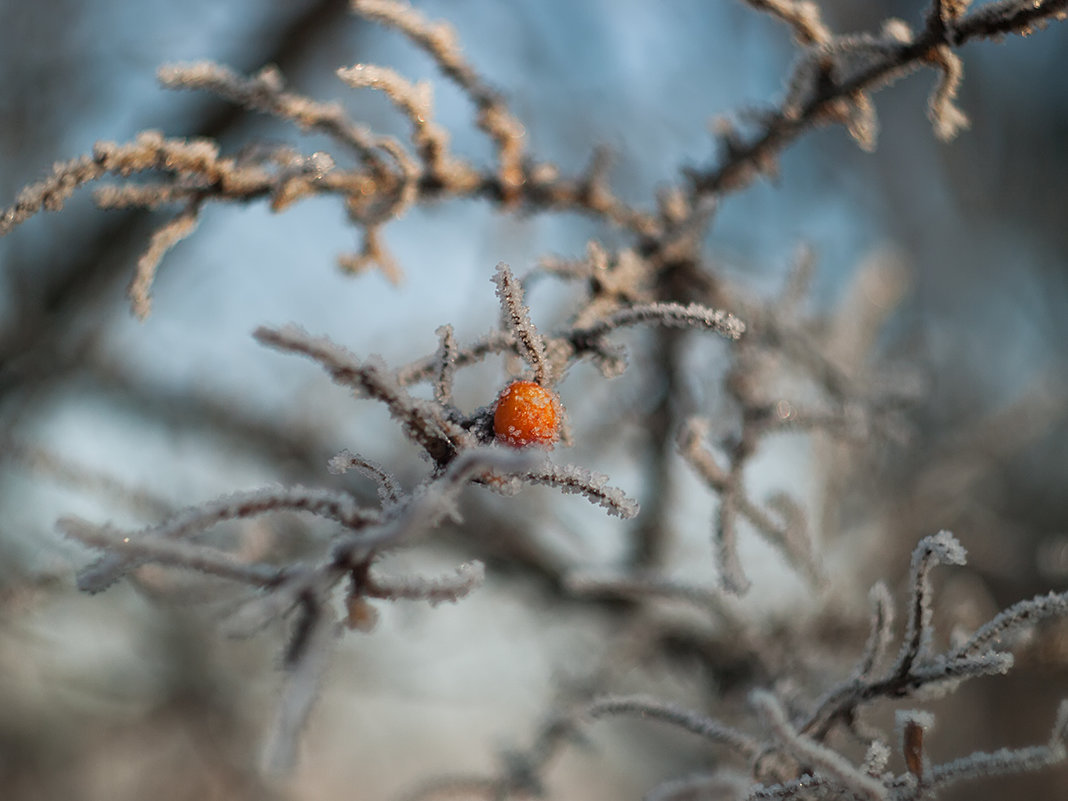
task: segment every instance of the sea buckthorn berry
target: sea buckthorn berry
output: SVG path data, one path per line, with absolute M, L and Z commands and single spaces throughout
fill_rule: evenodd
M 532 381 L 516 381 L 504 389 L 498 398 L 494 418 L 494 430 L 498 441 L 516 448 L 532 445 L 552 446 L 558 438 L 561 411 L 558 399 L 553 392 Z

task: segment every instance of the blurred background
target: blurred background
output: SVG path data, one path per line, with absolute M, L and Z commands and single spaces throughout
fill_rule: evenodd
M 623 234 L 574 215 L 514 216 L 473 200 L 416 208 L 384 233 L 407 278 L 398 289 L 377 273 L 346 277 L 334 263 L 359 240 L 337 202 L 313 198 L 275 216 L 263 205 L 208 207 L 198 231 L 163 259 L 151 315 L 141 324 L 129 312 L 124 289 L 159 217 L 95 210 L 85 189 L 59 214 L 40 214 L 0 241 L 0 784 L 4 799 L 387 798 L 438 771 L 493 771 L 499 749 L 527 744 L 562 680 L 583 676 L 603 640 L 607 613 L 570 606 L 528 561 L 495 554 L 491 543 L 454 537 L 396 557 L 396 566 L 447 569 L 460 557 L 490 559 L 490 584 L 457 607 L 385 607 L 375 633 L 346 636 L 308 733 L 301 769 L 284 787 L 259 783 L 255 757 L 278 685 L 279 630 L 250 641 L 229 641 L 216 633 L 202 602 L 226 599 L 226 591 L 161 572 L 90 599 L 73 589 L 73 572 L 92 556 L 55 533 L 63 514 L 136 527 L 217 495 L 272 483 L 343 486 L 373 498 L 371 487 L 326 473 L 326 460 L 345 446 L 391 467 L 411 487 L 424 467 L 381 409 L 352 399 L 312 365 L 258 347 L 249 334 L 256 326 L 295 323 L 394 365 L 435 350 L 437 326 L 450 321 L 465 342 L 496 325 L 492 267 L 503 259 L 521 276 L 546 255 L 579 259 L 591 237 L 614 249 L 630 244 Z M 1064 210 L 1068 192 L 1068 25 L 1028 37 L 966 45 L 960 105 L 973 123 L 951 146 L 938 143 L 924 114 L 935 74 L 923 71 L 874 96 L 881 126 L 876 153 L 863 153 L 839 127 L 809 134 L 784 154 L 780 181 L 760 183 L 722 203 L 706 246 L 710 266 L 756 295 L 779 287 L 800 242 L 818 254 L 810 310 L 836 318 L 863 290 L 864 265 L 888 265 L 903 294 L 874 345 L 879 354 L 916 366 L 926 379 L 908 442 L 867 454 L 849 479 L 818 481 L 826 452 L 792 440 L 762 457 L 747 479 L 757 493 L 783 486 L 814 505 L 834 505 L 835 528 L 818 532 L 850 603 L 879 576 L 895 584 L 918 537 L 950 527 L 970 551 L 970 566 L 942 582 L 955 622 L 979 621 L 1016 600 L 1068 584 L 1068 233 Z M 348 90 L 333 75 L 337 67 L 376 62 L 434 84 L 436 110 L 459 153 L 485 161 L 492 152 L 473 125 L 470 105 L 403 36 L 350 15 L 344 0 L 189 0 L 182 5 L 154 0 L 0 0 L 0 206 L 62 159 L 89 152 L 97 139 L 128 140 L 142 129 L 217 138 L 228 152 L 250 141 L 295 142 L 307 153 L 331 144 L 201 94 L 164 92 L 154 79 L 161 63 L 212 59 L 245 73 L 276 63 L 292 88 L 323 100 L 337 99 L 373 129 L 406 137 L 408 124 L 378 95 Z M 714 154 L 707 123 L 718 114 L 776 102 L 796 51 L 785 28 L 735 2 L 606 0 L 440 0 L 414 3 L 425 15 L 451 21 L 472 64 L 508 97 L 535 155 L 576 173 L 598 143 L 612 148 L 612 185 L 624 199 L 650 209 L 657 189 Z M 1068 634 L 1062 624 L 1022 653 L 1020 670 L 940 703 L 931 753 L 942 760 L 975 750 L 1044 742 L 1059 698 L 1068 693 Z M 627 731 L 601 733 L 597 751 L 565 758 L 551 786 L 561 798 L 630 798 L 701 757 L 692 744 L 673 735 L 620 759 Z M 577 370 L 561 388 L 577 433 L 618 414 L 622 432 L 611 448 L 578 445 L 569 460 L 604 472 L 639 497 L 641 371 L 606 386 L 593 370 Z M 521 522 L 549 502 L 552 517 L 538 518 L 538 558 L 594 565 L 620 558 L 619 530 L 581 500 L 546 492 L 484 502 L 471 519 Z M 679 466 L 681 555 L 692 579 L 712 581 L 708 534 L 713 499 Z M 776 621 L 807 592 L 758 544 L 742 543 L 757 584 L 754 606 Z M 919 26 L 924 11 L 917 2 L 823 0 L 825 17 L 835 31 L 874 30 L 890 15 Z M 295 518 L 251 524 L 239 531 L 242 544 L 300 551 L 331 530 Z M 1068 783 L 1066 769 L 960 789 L 955 797 L 1052 797 Z M 457 392 L 467 410 L 490 402 L 507 372 L 495 362 L 462 374 Z M 536 321 L 550 326 L 568 312 L 568 287 L 541 280 L 528 295 Z M 715 346 L 701 366 L 721 370 L 724 351 Z

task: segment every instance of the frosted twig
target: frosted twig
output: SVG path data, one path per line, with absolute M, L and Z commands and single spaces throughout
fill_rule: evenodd
M 609 513 L 624 519 L 630 519 L 638 514 L 639 504 L 628 496 L 620 489 L 608 485 L 609 477 L 571 465 L 556 465 L 548 462 L 545 466 L 522 476 L 523 481 L 555 487 L 566 493 L 583 495 L 592 502 L 605 508 Z
M 359 530 L 379 522 L 382 516 L 376 511 L 362 507 L 351 495 L 340 491 L 317 488 L 307 488 L 298 485 L 290 487 L 271 487 L 223 496 L 216 500 L 182 510 L 160 525 L 146 529 L 144 533 L 163 538 L 182 538 L 226 520 L 250 517 L 277 511 L 306 512 L 335 521 L 350 529 Z
M 121 145 L 110 142 L 98 142 L 94 147 L 92 156 L 84 156 L 54 165 L 51 176 L 20 191 L 14 206 L 0 213 L 0 237 L 41 210 L 58 211 L 77 188 L 109 173 L 125 175 L 155 169 L 166 169 L 177 174 L 210 176 L 219 177 L 218 146 L 209 140 L 166 139 L 157 131 L 145 131 L 138 134 L 133 142 Z
M 809 0 L 744 0 L 747 4 L 758 10 L 764 11 L 788 24 L 793 30 L 797 41 L 802 45 L 823 44 L 831 38 L 831 33 L 822 21 L 818 4 Z
M 487 133 L 496 145 L 499 168 L 498 174 L 504 201 L 514 199 L 524 179 L 523 161 L 524 151 L 523 143 L 524 129 L 495 90 L 491 89 L 463 57 L 453 29 L 446 23 L 431 23 L 407 3 L 396 0 L 352 0 L 352 7 L 356 12 L 401 31 L 435 60 L 445 75 L 456 83 L 472 100 L 478 110 L 477 125 Z
M 737 554 L 735 521 L 737 493 L 728 490 L 731 482 L 729 473 L 721 468 L 711 453 L 701 445 L 708 429 L 708 421 L 698 418 L 691 418 L 680 429 L 677 440 L 679 450 L 684 459 L 702 476 L 712 489 L 720 493 L 719 505 L 716 511 L 714 532 L 717 566 L 722 584 L 728 591 L 738 594 L 744 593 L 750 585 L 742 569 Z
M 342 474 L 351 469 L 355 469 L 376 482 L 379 500 L 384 508 L 396 505 L 400 502 L 404 493 L 403 489 L 395 477 L 378 464 L 362 456 L 343 450 L 329 460 L 328 467 L 329 471 L 334 474 Z
M 93 191 L 93 200 L 99 209 L 120 209 L 137 208 L 154 210 L 162 206 L 183 202 L 187 203 L 205 190 L 192 181 L 176 181 L 169 183 L 154 181 L 146 181 L 142 183 L 116 185 L 108 184 L 96 187 Z
M 686 305 L 672 302 L 659 302 L 646 304 L 636 304 L 618 309 L 599 319 L 590 326 L 573 330 L 569 337 L 577 342 L 589 339 L 596 339 L 614 329 L 649 322 L 672 327 L 712 330 L 731 340 L 738 340 L 746 330 L 745 324 L 731 313 L 694 303 Z
M 999 38 L 1007 34 L 1027 35 L 1033 32 L 1036 25 L 1051 19 L 1062 20 L 1068 18 L 1068 0 L 999 0 L 984 4 L 969 14 L 962 16 L 948 33 L 953 44 L 958 45 L 974 38 Z
M 453 358 L 453 365 L 456 369 L 473 365 L 485 359 L 489 355 L 504 352 L 515 349 L 515 338 L 511 331 L 494 330 L 470 345 L 458 349 Z M 441 364 L 438 352 L 429 356 L 417 360 L 397 370 L 397 381 L 405 387 L 424 381 L 432 380 L 439 375 Z
M 131 537 L 106 526 L 96 526 L 77 518 L 61 518 L 56 526 L 67 536 L 89 546 L 138 564 L 148 562 L 191 569 L 258 587 L 272 586 L 280 579 L 282 571 L 272 566 L 243 562 L 231 554 L 208 546 L 144 535 Z M 105 588 L 116 576 L 104 577 L 98 564 L 81 571 L 78 577 L 79 590 L 95 592 Z
M 827 694 L 800 729 L 803 734 L 822 740 L 835 722 L 852 720 L 855 708 L 879 698 L 907 697 L 921 688 L 945 691 L 964 679 L 1006 673 L 1013 665 L 1013 654 L 985 649 L 1002 633 L 1057 615 L 1068 615 L 1068 593 L 1043 596 L 1016 604 L 998 615 L 962 645 L 943 655 L 928 654 L 932 634 L 929 572 L 935 564 L 964 564 L 965 551 L 952 535 L 944 531 L 922 540 L 913 553 L 910 572 L 912 588 L 908 619 L 901 649 L 894 663 L 882 677 L 873 678 L 871 672 L 878 660 L 875 652 L 884 651 L 889 623 L 889 602 L 877 585 L 872 592 L 876 611 L 872 634 L 859 666 L 848 680 Z M 878 643 L 874 653 L 871 649 L 873 642 Z
M 866 752 L 864 760 L 860 769 L 868 775 L 879 776 L 887 769 L 892 753 L 890 746 L 886 743 L 879 739 L 874 739 L 870 743 Z
M 433 122 L 432 95 L 429 84 L 423 82 L 412 84 L 391 69 L 368 64 L 358 64 L 350 68 L 338 69 L 337 74 L 347 84 L 355 88 L 372 88 L 383 92 L 412 123 L 414 130 L 413 139 L 419 152 L 431 175 L 437 177 L 445 171 L 444 162 L 447 155 L 448 135 L 442 127 Z
M 1015 660 L 1013 654 L 1002 652 L 989 652 L 973 657 L 963 657 L 952 660 L 941 657 L 932 660 L 919 667 L 914 667 L 908 677 L 908 685 L 915 686 L 935 685 L 947 680 L 951 683 L 962 678 L 972 678 L 989 675 L 1003 675 L 1012 668 Z
M 105 171 L 97 159 L 85 155 L 66 162 L 56 163 L 53 167 L 51 176 L 43 180 L 25 187 L 19 191 L 13 206 L 4 209 L 0 217 L 0 236 L 5 235 L 17 225 L 23 222 L 41 210 L 58 211 L 78 187 L 103 175 Z
M 801 569 L 815 583 L 823 582 L 823 574 L 805 530 L 803 517 L 794 503 L 779 496 L 772 503 L 784 517 L 784 523 L 773 520 L 766 511 L 749 499 L 744 490 L 741 470 L 744 460 L 739 453 L 729 471 L 720 466 L 712 454 L 702 443 L 708 429 L 708 422 L 697 417 L 689 419 L 680 429 L 677 439 L 678 451 L 719 496 L 714 528 L 717 562 L 724 587 L 735 593 L 744 593 L 750 585 L 737 556 L 735 519 L 739 516 L 745 517 L 767 541 L 781 550 L 795 568 Z
M 1040 770 L 1063 762 L 1068 756 L 1065 745 L 1068 740 L 1068 700 L 1061 701 L 1048 744 L 1017 749 L 1004 748 L 994 752 L 976 752 L 964 757 L 931 767 L 925 786 L 939 788 L 962 780 Z
M 969 124 L 968 118 L 954 103 L 963 75 L 963 63 L 960 57 L 947 46 L 944 45 L 933 49 L 927 59 L 939 68 L 940 72 L 939 80 L 930 98 L 928 112 L 936 135 L 941 141 L 948 142 L 955 138 L 960 131 L 967 128 Z
M 757 690 L 750 695 L 750 700 L 780 744 L 803 763 L 827 775 L 860 798 L 872 801 L 883 801 L 888 798 L 887 791 L 883 784 L 851 764 L 841 755 L 797 731 L 790 722 L 780 702 L 769 692 Z
M 164 523 L 129 533 L 127 538 L 133 543 L 144 537 L 159 540 L 178 540 L 227 520 L 251 517 L 270 512 L 282 511 L 307 512 L 333 520 L 351 529 L 361 529 L 381 520 L 377 512 L 360 507 L 352 496 L 334 491 L 296 487 L 273 488 L 233 494 L 201 505 L 187 508 L 174 514 Z M 119 548 L 111 550 L 95 563 L 79 573 L 79 587 L 90 592 L 97 592 L 107 588 L 128 571 L 144 561 L 137 553 L 135 545 L 128 548 Z
M 364 586 L 366 594 L 370 597 L 398 600 L 425 600 L 433 606 L 445 602 L 455 602 L 465 597 L 479 587 L 485 581 L 485 566 L 477 560 L 459 565 L 452 575 L 440 577 L 411 576 L 405 577 L 386 577 L 372 574 L 367 577 Z
M 822 791 L 824 797 L 836 798 L 823 791 L 837 789 L 827 777 L 818 775 L 805 775 L 800 777 L 769 786 L 757 785 L 751 789 L 749 793 L 743 797 L 743 801 L 789 801 L 787 799 L 802 798 L 806 801 L 813 797 L 812 792 L 817 793 L 816 798 L 820 798 Z
M 870 633 L 861 658 L 854 672 L 855 676 L 859 679 L 867 678 L 883 659 L 889 647 L 893 634 L 894 611 L 893 603 L 886 585 L 880 581 L 871 588 L 869 595 L 871 606 L 871 616 Z
M 936 564 L 961 565 L 966 564 L 966 551 L 951 533 L 943 530 L 937 534 L 923 538 L 914 551 L 910 567 L 910 582 L 912 590 L 909 606 L 909 613 L 902 647 L 891 673 L 901 678 L 909 674 L 917 660 L 925 657 L 933 635 L 931 623 L 933 613 L 931 596 L 930 571 Z
M 586 711 L 589 716 L 595 718 L 611 715 L 631 715 L 663 721 L 696 734 L 712 742 L 727 746 L 740 756 L 748 760 L 754 759 L 760 751 L 760 744 L 753 738 L 715 720 L 646 696 L 606 696 L 592 701 Z
M 816 586 L 827 580 L 823 568 L 810 539 L 807 514 L 799 501 L 784 491 L 777 491 L 769 494 L 763 506 L 773 514 L 767 515 L 744 494 L 739 495 L 740 511 L 770 536 L 772 540 L 805 574 Z
M 455 513 L 455 500 L 464 486 L 477 478 L 487 480 L 504 475 L 520 475 L 536 469 L 545 456 L 538 452 L 484 446 L 467 449 L 456 456 L 441 475 L 420 490 L 409 496 L 406 502 L 378 527 L 341 538 L 334 547 L 332 561 L 334 565 L 352 567 L 365 562 L 370 555 L 383 548 L 392 547 L 437 524 L 442 518 Z
M 442 406 L 450 406 L 452 402 L 453 381 L 456 370 L 456 362 L 459 348 L 451 325 L 444 325 L 435 330 L 439 338 L 439 344 L 437 355 L 439 361 L 437 375 L 433 388 L 435 400 Z
M 972 0 L 933 0 L 928 13 L 928 24 L 940 24 L 944 27 L 950 27 L 966 10 Z
M 875 152 L 878 132 L 878 120 L 874 104 L 868 94 L 863 92 L 855 92 L 845 102 L 846 106 L 845 117 L 847 131 L 861 149 L 867 152 Z
M 149 315 L 151 308 L 150 290 L 159 264 L 165 254 L 179 242 L 189 236 L 195 229 L 198 222 L 200 203 L 193 201 L 178 215 L 161 227 L 152 235 L 149 247 L 137 262 L 137 269 L 128 291 L 134 314 L 143 321 Z
M 493 279 L 497 287 L 496 293 L 500 301 L 502 314 L 505 326 L 513 335 L 522 355 L 534 371 L 534 380 L 543 386 L 551 386 L 552 382 L 551 368 L 546 353 L 544 340 L 531 321 L 529 310 L 524 304 L 522 287 L 504 262 L 499 262 Z
M 401 268 L 385 245 L 382 236 L 382 221 L 399 215 L 408 202 L 401 192 L 394 204 L 382 209 L 381 214 L 375 214 L 373 219 L 356 220 L 365 224 L 361 249 L 356 253 L 342 253 L 337 258 L 338 265 L 343 271 L 355 275 L 371 269 L 377 269 L 393 286 L 398 286 L 403 282 L 404 274 Z M 410 181 L 406 181 L 405 186 L 414 186 Z
M 157 73 L 159 81 L 166 88 L 209 91 L 241 106 L 293 121 L 302 129 L 322 132 L 354 150 L 372 167 L 380 171 L 385 167 L 378 152 L 381 142 L 370 131 L 348 119 L 340 104 L 319 102 L 298 94 L 284 91 L 282 76 L 275 67 L 267 67 L 251 78 L 246 78 L 214 62 L 203 61 L 186 64 L 171 64 L 162 66 Z
M 225 636 L 240 639 L 248 638 L 259 632 L 275 621 L 289 614 L 302 603 L 302 599 L 322 589 L 329 589 L 342 578 L 342 572 L 334 569 L 328 578 L 322 569 L 299 564 L 287 568 L 281 579 L 266 592 L 252 597 L 242 602 L 225 618 L 220 623 L 220 630 Z
M 417 443 L 439 464 L 446 463 L 459 445 L 472 442 L 471 436 L 457 424 L 446 418 L 437 404 L 412 398 L 380 359 L 372 359 L 361 362 L 351 353 L 325 337 L 313 337 L 298 326 L 288 326 L 282 329 L 258 328 L 254 333 L 255 338 L 262 343 L 278 349 L 305 355 L 322 365 L 337 383 L 354 388 L 361 394 L 385 403 L 394 419 L 399 421 L 408 435 Z
M 1048 618 L 1068 616 L 1068 591 L 1060 593 L 1053 593 L 1018 602 L 1000 613 L 981 627 L 964 643 L 950 652 L 946 658 L 953 660 L 978 654 L 999 639 L 1024 627 L 1030 627 Z

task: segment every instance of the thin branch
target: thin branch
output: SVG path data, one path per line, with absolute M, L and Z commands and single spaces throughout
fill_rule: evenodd
M 189 64 L 171 64 L 162 66 L 158 71 L 158 79 L 165 88 L 208 91 L 243 107 L 292 121 L 304 130 L 325 133 L 361 155 L 369 164 L 379 169 L 383 168 L 379 150 L 381 142 L 366 129 L 350 120 L 339 103 L 322 103 L 298 94 L 284 91 L 283 79 L 277 68 L 267 67 L 251 78 L 246 78 L 214 62 L 203 61 Z
M 329 460 L 328 467 L 329 471 L 334 474 L 342 474 L 353 468 L 376 482 L 379 500 L 384 508 L 397 505 L 402 499 L 404 491 L 397 478 L 385 470 L 382 466 L 371 460 L 344 449 Z
M 880 581 L 872 587 L 869 596 L 871 607 L 870 633 L 861 658 L 854 672 L 858 679 L 867 678 L 879 664 L 887 653 L 893 634 L 894 609 L 889 591 L 884 583 Z
M 424 600 L 433 606 L 445 602 L 454 603 L 468 595 L 482 585 L 485 579 L 485 566 L 477 560 L 459 565 L 453 575 L 438 577 L 412 576 L 404 577 L 386 577 L 371 573 L 364 582 L 365 593 L 370 597 L 394 600 Z
M 615 329 L 649 322 L 672 327 L 711 330 L 731 340 L 737 340 L 745 333 L 746 325 L 731 313 L 717 309 L 712 309 L 699 303 L 684 304 L 669 302 L 658 302 L 646 304 L 636 304 L 618 309 L 599 319 L 590 326 L 573 330 L 569 337 L 577 342 L 596 339 Z
M 822 21 L 818 5 L 808 0 L 744 0 L 748 5 L 765 12 L 787 23 L 793 30 L 799 44 L 804 45 L 823 44 L 830 40 L 832 34 Z
M 308 489 L 299 487 L 273 488 L 233 494 L 201 505 L 187 508 L 176 513 L 163 523 L 124 535 L 134 544 L 130 548 L 112 549 L 92 565 L 82 570 L 79 575 L 79 587 L 90 592 L 98 592 L 105 589 L 144 560 L 136 554 L 136 542 L 143 538 L 155 540 L 178 540 L 227 520 L 247 518 L 271 512 L 283 511 L 306 512 L 333 520 L 350 529 L 358 530 L 381 521 L 380 513 L 359 507 L 354 498 L 346 494 L 322 489 Z
M 930 571 L 937 564 L 962 565 L 966 563 L 966 551 L 949 531 L 942 531 L 937 534 L 924 538 L 914 551 L 910 568 L 910 583 L 912 590 L 905 633 L 902 647 L 892 672 L 895 676 L 903 677 L 909 674 L 917 660 L 925 656 L 933 635 L 931 623 L 933 614 L 931 594 Z
M 337 383 L 354 388 L 361 394 L 385 403 L 392 416 L 401 423 L 406 433 L 416 442 L 439 464 L 447 463 L 460 444 L 471 444 L 472 437 L 457 424 L 446 418 L 437 404 L 412 398 L 380 359 L 370 359 L 361 363 L 354 355 L 325 337 L 313 337 L 298 326 L 288 326 L 282 329 L 258 328 L 253 336 L 263 344 L 282 350 L 307 356 L 322 365 Z
M 195 201 L 190 202 L 182 212 L 156 231 L 152 236 L 148 248 L 138 261 L 136 271 L 128 292 L 134 313 L 142 321 L 147 318 L 151 309 L 150 291 L 160 262 L 166 253 L 178 243 L 193 233 L 199 220 L 200 203 Z
M 1053 593 L 1018 602 L 1000 613 L 977 630 L 965 643 L 951 651 L 946 658 L 953 660 L 978 654 L 998 640 L 1022 628 L 1031 627 L 1048 618 L 1068 616 L 1068 591 L 1060 593 Z
M 751 702 L 782 746 L 803 763 L 823 772 L 860 798 L 872 801 L 884 801 L 889 797 L 883 784 L 851 764 L 841 755 L 797 731 L 789 721 L 781 703 L 770 693 L 763 691 L 754 691 L 750 697 Z
M 541 468 L 523 475 L 523 480 L 533 483 L 554 487 L 566 493 L 583 495 L 593 503 L 603 507 L 611 514 L 628 520 L 637 515 L 640 509 L 638 502 L 630 498 L 620 489 L 608 485 L 609 477 L 572 465 L 557 465 L 548 463 Z
M 727 746 L 745 760 L 753 760 L 760 752 L 761 746 L 755 739 L 717 721 L 664 702 L 645 696 L 608 696 L 593 700 L 587 708 L 587 714 L 594 719 L 610 715 L 631 715 L 663 721 L 698 735 L 712 742 Z
M 129 565 L 150 562 L 170 566 L 196 570 L 223 578 L 259 587 L 273 586 L 279 579 L 283 571 L 271 566 L 244 562 L 229 553 L 208 546 L 144 535 L 134 537 L 123 534 L 107 526 L 96 526 L 77 518 L 61 518 L 56 525 L 65 535 L 90 547 L 104 551 Z M 118 577 L 113 573 L 105 577 L 102 563 L 78 573 L 78 589 L 89 592 L 98 592 Z
M 531 321 L 529 309 L 524 303 L 522 285 L 515 278 L 507 264 L 499 262 L 493 279 L 497 288 L 496 292 L 501 305 L 502 316 L 506 327 L 513 335 L 522 355 L 534 371 L 534 381 L 543 386 L 551 386 L 553 377 L 543 338 Z
M 477 124 L 496 144 L 499 177 L 505 202 L 515 199 L 525 177 L 523 166 L 524 150 L 524 128 L 510 111 L 498 92 L 488 86 L 475 70 L 464 59 L 454 31 L 447 23 L 431 23 L 407 3 L 394 0 L 352 0 L 352 7 L 358 13 L 399 30 L 434 59 L 444 74 L 458 85 L 473 101 L 478 111 Z
M 962 780 L 1035 771 L 1062 763 L 1068 758 L 1066 747 L 1068 740 L 1068 700 L 1061 702 L 1048 744 L 1017 749 L 1003 749 L 993 752 L 976 752 L 965 757 L 935 766 L 930 769 L 927 786 L 939 788 Z

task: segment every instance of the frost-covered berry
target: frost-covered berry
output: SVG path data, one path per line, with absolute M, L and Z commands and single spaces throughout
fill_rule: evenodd
M 516 448 L 532 445 L 552 446 L 558 439 L 560 416 L 559 401 L 553 392 L 532 381 L 516 381 L 504 389 L 498 398 L 494 418 L 494 430 L 498 441 Z

